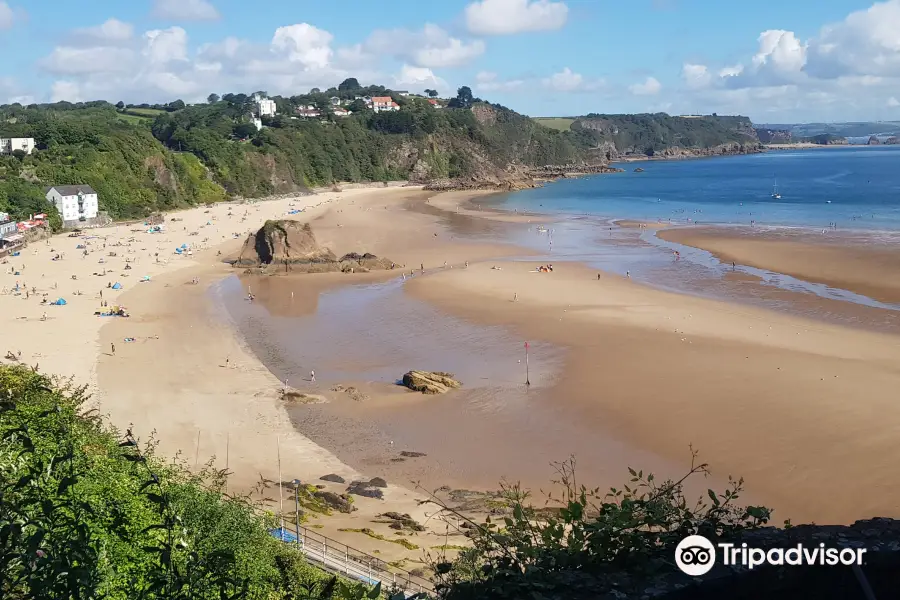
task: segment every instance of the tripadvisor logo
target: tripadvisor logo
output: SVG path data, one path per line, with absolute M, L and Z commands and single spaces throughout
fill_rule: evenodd
M 696 535 L 692 535 L 683 539 L 676 548 L 675 555 L 676 564 L 682 572 L 690 576 L 700 576 L 709 572 L 715 564 L 715 547 L 706 537 Z
M 675 552 L 676 565 L 685 574 L 696 577 L 708 573 L 716 563 L 718 550 L 718 558 L 724 566 L 741 566 L 750 569 L 763 565 L 790 566 L 810 565 L 831 566 L 843 565 L 847 566 L 864 564 L 863 556 L 868 550 L 864 548 L 844 548 L 828 547 L 823 543 L 810 547 L 800 544 L 787 548 L 774 548 L 766 549 L 750 547 L 746 544 L 720 543 L 716 545 L 703 536 L 692 535 L 683 539 L 677 546 Z

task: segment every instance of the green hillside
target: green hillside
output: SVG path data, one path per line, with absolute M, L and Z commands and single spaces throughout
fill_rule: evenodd
M 750 119 L 742 116 L 671 116 L 665 113 L 643 114 L 620 114 L 608 115 L 591 113 L 576 120 L 572 127 L 573 132 L 582 137 L 584 142 L 604 146 L 612 158 L 623 155 L 638 154 L 653 155 L 657 153 L 681 149 L 701 152 L 725 145 L 733 145 L 733 151 L 756 151 L 759 146 L 759 141 Z
M 114 106 L 105 102 L 0 107 L 0 137 L 34 137 L 39 148 L 33 155 L 0 157 L 0 209 L 20 218 L 32 212 L 52 211 L 43 198 L 44 185 L 87 183 L 99 192 L 101 208 L 117 219 L 140 218 L 154 212 L 222 200 L 231 197 L 256 197 L 304 190 L 343 181 L 353 182 L 496 176 L 505 173 L 510 165 L 537 166 L 578 162 L 588 155 L 578 136 L 545 128 L 508 109 L 476 100 L 465 87 L 447 108 L 437 109 L 424 98 L 393 95 L 401 110 L 376 114 L 357 101 L 350 105 L 351 117 L 335 117 L 329 98 L 334 95 L 349 100 L 359 95 L 392 94 L 383 87 L 360 88 L 350 80 L 350 86 L 292 97 L 274 97 L 279 114 L 258 131 L 251 121 L 252 98 L 244 94 L 212 95 L 208 104 L 186 105 L 179 100 L 167 105 Z M 297 107 L 313 105 L 324 113 L 321 119 L 291 118 Z

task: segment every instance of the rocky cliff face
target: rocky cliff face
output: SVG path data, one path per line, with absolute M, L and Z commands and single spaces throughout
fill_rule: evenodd
M 900 137 L 896 136 L 891 136 L 883 143 L 886 145 L 896 145 L 900 144 Z
M 877 136 L 873 135 L 871 136 L 870 136 L 866 144 L 867 145 L 871 146 L 876 145 L 881 145 L 881 142 Z
M 793 138 L 792 133 L 786 130 L 777 130 L 757 128 L 755 131 L 761 143 L 766 144 L 787 144 L 792 142 Z

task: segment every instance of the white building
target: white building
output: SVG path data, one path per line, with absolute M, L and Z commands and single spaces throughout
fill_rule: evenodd
M 333 110 L 333 114 L 337 117 L 347 117 L 351 115 L 350 111 L 346 109 L 338 107 Z
M 55 205 L 64 222 L 80 222 L 96 218 L 99 212 L 97 192 L 87 185 L 61 185 L 48 188 L 46 192 L 46 198 Z
M 257 116 L 261 118 L 264 117 L 274 117 L 277 113 L 277 107 L 275 101 L 270 99 L 259 96 L 253 96 L 257 106 Z
M 389 96 L 385 97 L 372 97 L 372 107 L 375 112 L 394 111 L 399 110 L 399 105 L 393 101 L 392 97 Z
M 35 142 L 34 138 L 0 138 L 0 154 L 11 154 L 16 150 L 21 150 L 27 154 L 31 154 L 35 147 Z

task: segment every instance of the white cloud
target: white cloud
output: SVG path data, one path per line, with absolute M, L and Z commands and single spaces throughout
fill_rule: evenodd
M 133 25 L 120 21 L 114 18 L 110 18 L 101 25 L 87 28 L 76 29 L 73 36 L 73 40 L 77 43 L 84 43 L 107 42 L 111 43 L 122 42 L 127 42 L 133 38 Z
M 14 13 L 6 1 L 0 1 L 0 30 L 5 30 L 11 28 L 15 20 Z
M 632 94 L 642 96 L 658 94 L 662 89 L 662 85 L 658 80 L 653 77 L 647 77 L 644 82 L 629 86 L 629 90 Z
M 373 32 L 363 46 L 364 50 L 374 54 L 392 56 L 419 66 L 433 68 L 455 67 L 467 64 L 485 52 L 485 43 L 479 40 L 468 42 L 452 37 L 440 27 L 432 24 L 426 24 L 421 31 L 411 31 L 403 29 L 387 30 L 377 30 Z
M 743 71 L 745 67 L 741 64 L 731 66 L 727 66 L 720 69 L 718 73 L 719 77 L 730 77 L 740 75 Z
M 192 49 L 187 31 L 178 26 L 152 30 L 123 41 L 125 28 L 106 28 L 106 39 L 103 26 L 75 32 L 37 64 L 46 72 L 58 77 L 51 94 L 53 99 L 84 100 L 102 99 L 131 102 L 167 102 L 179 98 L 188 102 L 204 100 L 210 92 L 267 90 L 274 94 L 293 95 L 304 92 L 313 87 L 328 88 L 351 76 L 370 83 L 386 83 L 391 79 L 377 71 L 377 63 L 361 45 L 334 48 L 332 33 L 304 23 L 277 28 L 269 43 L 257 43 L 230 37 Z M 449 86 L 429 69 L 412 65 L 403 69 L 397 77 L 410 87 L 419 82 L 427 82 L 426 87 Z M 24 91 L 10 92 L 6 96 L 23 95 Z
M 331 46 L 333 35 L 327 31 L 319 29 L 307 23 L 277 28 L 272 41 L 272 51 L 286 54 L 291 62 L 298 62 L 306 67 L 315 68 L 323 68 L 330 63 L 333 53 Z
M 810 41 L 808 70 L 811 76 L 821 78 L 832 78 L 849 74 L 866 74 L 900 76 L 900 0 L 889 0 L 873 4 L 870 8 L 851 13 L 841 22 L 824 27 L 816 38 Z
M 480 0 L 469 4 L 465 10 L 465 17 L 468 30 L 472 33 L 480 35 L 505 35 L 526 32 L 557 30 L 564 26 L 568 17 L 568 8 L 565 3 L 546 0 Z
M 888 105 L 886 106 L 893 108 L 900 107 L 900 102 L 897 98 L 892 96 L 888 100 L 886 104 Z
M 144 43 L 143 54 L 151 63 L 163 64 L 173 61 L 187 61 L 187 47 L 188 39 L 187 32 L 181 28 L 176 26 L 165 30 L 155 30 L 147 31 L 144 35 Z
M 759 50 L 752 60 L 752 65 L 758 69 L 769 67 L 780 72 L 797 73 L 806 65 L 806 55 L 807 47 L 797 39 L 793 32 L 784 30 L 768 30 L 761 33 L 758 39 L 759 45 Z
M 120 72 L 128 72 L 133 66 L 134 53 L 131 49 L 110 47 L 95 47 L 83 48 L 63 46 L 54 49 L 50 55 L 40 61 L 39 66 L 54 75 L 79 75 Z
M 81 94 L 80 87 L 76 82 L 60 80 L 53 83 L 51 93 L 51 102 L 67 101 L 72 103 L 83 101 L 84 99 Z
M 154 16 L 161 19 L 180 21 L 205 21 L 216 20 L 220 18 L 218 10 L 207 0 L 155 0 L 153 12 Z
M 710 85 L 712 81 L 712 77 L 706 65 L 685 63 L 682 68 L 682 77 L 689 89 L 701 89 Z
M 398 74 L 394 76 L 394 82 L 397 87 L 402 87 L 412 89 L 423 89 L 428 88 L 435 89 L 441 93 L 446 93 L 450 88 L 447 82 L 433 73 L 431 69 L 423 67 L 417 67 L 404 64 Z
M 527 84 L 527 80 L 521 79 L 501 80 L 496 72 L 482 71 L 476 74 L 476 79 L 475 86 L 478 91 L 487 92 L 510 92 L 518 90 L 522 88 Z
M 541 81 L 543 85 L 548 88 L 555 91 L 572 93 L 593 91 L 601 88 L 604 84 L 603 80 L 595 80 L 586 78 L 579 73 L 574 72 L 566 66 L 562 71 L 555 73 Z

